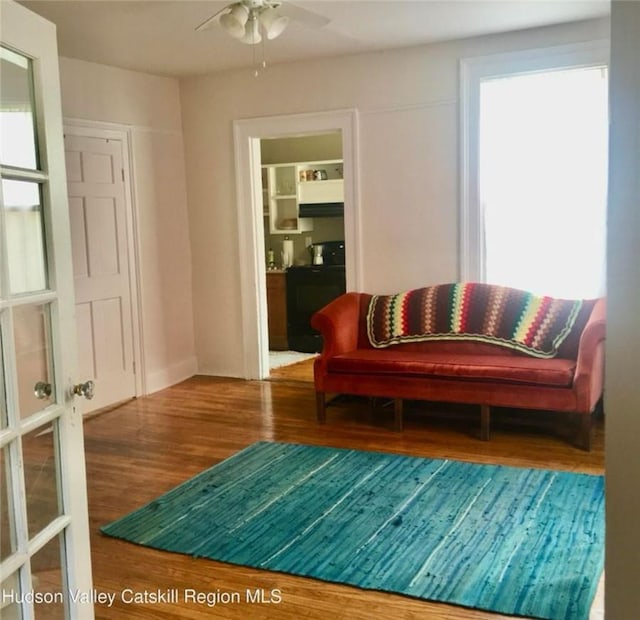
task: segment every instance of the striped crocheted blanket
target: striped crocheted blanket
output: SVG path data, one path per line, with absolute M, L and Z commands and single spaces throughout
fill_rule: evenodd
M 397 343 L 437 340 L 476 340 L 507 347 L 541 358 L 555 357 L 559 347 L 570 333 L 581 310 L 587 305 L 593 306 L 595 300 L 569 300 L 535 296 L 525 291 L 494 285 L 474 283 L 456 283 L 428 287 L 393 295 L 372 297 L 367 314 L 367 331 L 372 347 L 383 348 Z

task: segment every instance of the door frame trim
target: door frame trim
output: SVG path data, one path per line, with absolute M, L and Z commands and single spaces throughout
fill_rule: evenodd
M 260 139 L 341 131 L 344 168 L 344 211 L 346 258 L 346 290 L 360 290 L 362 278 L 362 247 L 360 213 L 358 113 L 356 109 L 336 110 L 234 120 L 233 124 L 236 186 L 236 204 L 239 239 L 238 256 L 241 277 L 242 343 L 243 375 L 245 379 L 262 379 L 269 376 L 269 368 L 264 231 L 261 178 Z
M 126 125 L 104 122 L 70 118 L 63 118 L 64 133 L 79 137 L 119 140 L 122 144 L 122 150 L 124 177 L 124 189 L 126 220 L 128 261 L 128 266 L 130 286 L 133 359 L 136 397 L 146 394 L 144 347 L 144 336 L 142 319 L 143 313 L 140 285 L 141 281 L 139 231 L 139 216 L 135 199 L 135 173 L 133 165 L 132 138 L 131 128 Z

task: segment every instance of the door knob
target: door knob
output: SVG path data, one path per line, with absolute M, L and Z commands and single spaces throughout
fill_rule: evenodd
M 90 380 L 83 383 L 75 385 L 73 388 L 73 394 L 84 397 L 89 400 L 93 399 L 95 390 L 95 385 L 93 381 Z
M 35 384 L 34 389 L 34 393 L 37 399 L 48 399 L 51 395 L 52 391 L 52 387 L 50 383 L 42 382 L 44 381 L 40 381 Z

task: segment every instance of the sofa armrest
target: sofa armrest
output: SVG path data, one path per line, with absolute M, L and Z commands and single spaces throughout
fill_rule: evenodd
M 360 302 L 361 294 L 352 292 L 342 295 L 314 314 L 311 319 L 311 326 L 320 332 L 323 337 L 323 348 L 320 358 L 327 359 L 333 356 L 353 350 L 357 348 L 359 330 Z
M 599 299 L 596 303 L 580 337 L 575 375 L 573 384 L 577 395 L 578 405 L 578 410 L 586 413 L 591 411 L 602 394 L 604 383 L 604 346 L 606 334 L 606 303 L 604 299 Z
M 324 413 L 324 398 L 323 394 L 326 390 L 325 381 L 327 374 L 327 362 L 333 356 L 357 349 L 359 330 L 360 306 L 362 294 L 351 292 L 338 297 L 313 315 L 311 319 L 311 326 L 320 332 L 323 337 L 323 349 L 320 356 L 314 361 L 314 379 L 315 389 L 320 399 L 318 407 L 318 419 L 322 421 Z

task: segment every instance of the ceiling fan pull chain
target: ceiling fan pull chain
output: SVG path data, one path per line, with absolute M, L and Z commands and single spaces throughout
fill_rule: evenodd
M 261 42 L 262 56 L 262 61 L 261 65 L 263 69 L 266 69 L 267 65 L 266 56 L 266 49 L 264 37 L 263 37 Z
M 252 62 L 254 69 L 254 77 L 258 78 L 259 74 L 259 70 L 256 59 L 256 47 L 254 44 L 252 47 Z

